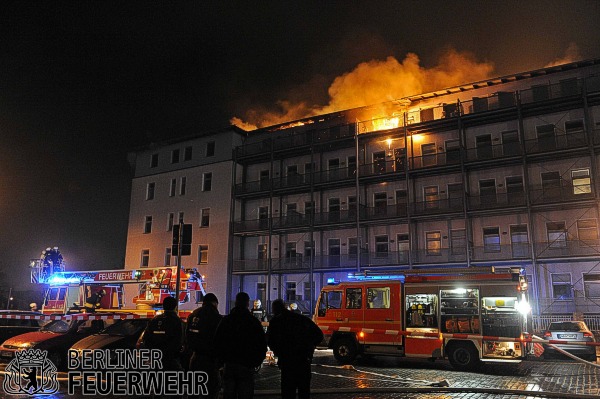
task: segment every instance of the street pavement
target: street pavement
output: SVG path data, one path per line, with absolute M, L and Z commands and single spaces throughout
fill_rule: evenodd
M 353 399 L 398 398 L 443 399 L 515 399 L 538 398 L 600 398 L 600 368 L 570 360 L 544 360 L 534 359 L 515 364 L 485 363 L 474 372 L 460 372 L 453 370 L 447 361 L 437 361 L 433 362 L 426 360 L 377 357 L 360 359 L 350 366 L 339 366 L 335 361 L 330 351 L 317 351 L 314 360 L 312 382 L 312 396 L 316 398 L 349 398 Z M 265 364 L 256 376 L 255 398 L 279 398 L 280 374 L 278 367 Z M 92 396 L 75 395 L 70 397 L 66 393 L 66 382 L 61 381 L 61 389 L 57 394 L 44 396 L 44 398 L 96 398 Z M 0 398 L 25 398 L 28 396 L 12 396 L 1 393 Z M 112 398 L 109 396 L 97 396 L 97 398 Z

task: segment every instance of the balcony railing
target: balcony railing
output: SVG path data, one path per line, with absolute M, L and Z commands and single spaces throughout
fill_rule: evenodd
M 526 204 L 525 192 L 516 192 L 514 193 L 498 193 L 490 195 L 473 196 L 471 195 L 468 196 L 468 209 L 472 211 L 475 210 L 482 210 L 504 208 L 508 207 L 523 206 Z
M 591 256 L 600 256 L 600 240 L 596 239 L 588 240 L 559 240 L 561 239 L 550 242 L 536 242 L 536 247 L 537 257 L 541 259 L 546 258 L 568 257 Z
M 525 149 L 526 153 L 531 154 L 547 152 L 558 150 L 576 148 L 585 147 L 588 145 L 585 133 L 581 131 L 564 134 L 558 134 L 547 137 L 531 139 L 525 140 Z
M 515 142 L 509 142 L 501 144 L 489 145 L 481 146 L 477 148 L 472 148 L 466 149 L 466 162 L 484 161 L 487 160 L 503 158 L 522 155 L 523 152 L 519 141 Z
M 530 243 L 516 243 L 511 245 L 498 245 L 494 244 L 485 246 L 475 246 L 471 247 L 472 253 L 472 261 L 496 261 L 503 260 L 524 259 L 531 258 Z
M 463 210 L 463 197 L 455 198 L 434 200 L 421 202 L 412 203 L 411 206 L 413 210 L 413 215 L 418 216 L 428 215 L 435 214 L 441 214 L 451 212 L 458 212 Z
M 574 79 L 556 84 L 542 85 L 520 91 L 521 104 L 526 104 L 567 97 L 572 96 L 582 95 L 582 80 Z
M 461 157 L 459 149 L 455 151 L 445 152 L 438 152 L 434 154 L 420 156 L 410 157 L 410 165 L 412 170 L 435 167 L 460 164 Z
M 529 190 L 531 202 L 533 205 L 566 202 L 570 202 L 580 200 L 593 199 L 594 195 L 591 191 L 591 185 L 586 185 L 574 186 L 562 180 L 560 187 L 559 185 L 554 186 L 547 185 L 546 187 L 534 186 Z

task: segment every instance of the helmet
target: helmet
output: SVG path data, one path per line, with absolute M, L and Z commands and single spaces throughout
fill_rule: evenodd
M 262 303 L 260 303 L 262 302 L 258 299 L 254 301 L 254 305 L 253 305 L 255 309 L 257 309 L 261 308 Z
M 34 301 L 33 303 L 29 303 L 31 304 L 29 305 L 31 309 L 37 309 L 37 305 Z
M 290 310 L 297 310 L 298 306 L 297 304 L 293 302 L 293 303 L 290 304 Z
M 106 291 L 103 289 L 99 291 L 98 294 L 98 295 L 102 296 L 106 295 Z

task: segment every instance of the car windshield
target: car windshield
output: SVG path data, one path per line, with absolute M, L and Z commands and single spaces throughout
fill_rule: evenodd
M 548 331 L 566 331 L 573 332 L 586 331 L 587 329 L 583 322 L 554 322 L 550 324 Z
M 42 331 L 47 331 L 57 333 L 66 333 L 71 327 L 75 321 L 55 320 L 50 322 L 43 327 L 42 326 Z
M 102 331 L 103 334 L 116 335 L 121 335 L 126 336 L 133 335 L 139 332 L 145 328 L 148 322 L 148 319 L 134 319 L 130 320 L 125 320 L 119 321 L 108 327 Z

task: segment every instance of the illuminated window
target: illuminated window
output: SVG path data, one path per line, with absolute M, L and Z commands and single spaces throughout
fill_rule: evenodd
M 148 234 L 151 233 L 152 227 L 152 216 L 147 216 L 145 217 L 144 230 L 144 234 Z
M 426 232 L 426 245 L 427 255 L 441 255 L 441 231 L 434 231 L 432 232 Z
M 150 250 L 148 249 L 142 249 L 141 254 L 141 259 L 140 266 L 143 267 L 148 267 L 149 265 Z
M 148 183 L 147 185 L 146 200 L 153 200 L 155 196 L 155 184 L 153 181 L 152 183 Z
M 586 168 L 586 169 L 575 170 L 571 171 L 572 182 L 573 188 L 573 194 L 577 195 L 582 194 L 590 194 L 592 191 L 591 187 L 591 183 L 590 170 Z
M 201 210 L 201 214 L 200 227 L 209 227 L 210 221 L 210 208 L 205 208 Z
M 573 298 L 573 293 L 571 281 L 571 273 L 557 273 L 555 274 L 551 274 L 552 287 L 553 293 L 553 298 L 558 299 L 569 299 Z
M 202 244 L 198 246 L 198 264 L 207 264 L 208 262 L 208 252 L 209 248 L 207 244 Z

